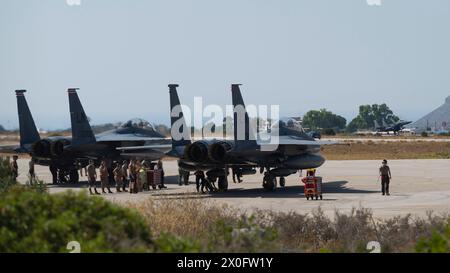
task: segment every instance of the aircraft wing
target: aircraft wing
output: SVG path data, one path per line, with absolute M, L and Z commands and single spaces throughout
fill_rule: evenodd
M 165 154 L 171 150 L 172 146 L 173 145 L 163 144 L 157 144 L 153 145 L 136 146 L 122 147 L 117 147 L 116 149 L 120 151 L 121 151 L 121 156 L 129 157 L 131 158 L 140 157 L 144 157 L 151 160 L 154 160 L 162 158 Z
M 126 134 L 123 135 L 119 134 L 106 134 L 104 135 L 97 135 L 96 137 L 96 141 L 99 142 L 115 142 L 120 141 L 124 142 L 129 141 L 151 141 L 149 142 L 156 141 L 171 141 L 171 139 L 163 139 L 156 137 L 136 136 L 138 135 Z
M 311 140 L 306 140 L 291 138 L 280 138 L 276 143 L 260 142 L 258 142 L 258 144 L 263 145 L 271 145 L 275 144 L 282 145 L 288 145 L 315 146 L 334 145 L 339 143 L 336 141 L 325 141 L 317 140 L 319 141 Z
M 172 146 L 171 144 L 157 144 L 153 145 L 136 146 L 124 147 L 118 147 L 115 149 L 122 151 L 131 151 L 148 150 L 160 150 L 158 151 L 167 150 L 167 151 L 169 150 L 173 147 Z

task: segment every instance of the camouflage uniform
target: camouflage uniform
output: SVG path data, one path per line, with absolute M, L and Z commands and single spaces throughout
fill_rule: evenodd
M 113 172 L 116 183 L 116 188 L 117 192 L 121 192 L 121 188 L 123 185 L 123 178 L 122 169 L 120 165 L 121 164 L 117 164 L 116 168 L 114 168 Z
M 106 187 L 108 191 L 110 193 L 112 193 L 112 192 L 109 187 L 109 174 L 108 169 L 105 163 L 100 166 L 99 172 L 100 170 L 100 176 L 102 191 L 104 193 L 106 193 L 105 190 Z
M 96 180 L 96 176 L 97 176 L 96 172 L 96 168 L 94 164 L 95 163 L 90 163 L 87 167 L 86 173 L 88 177 L 89 186 L 89 190 L 91 194 L 93 194 L 91 188 L 93 187 L 95 191 L 96 194 L 100 194 L 97 191 L 96 184 L 95 186 Z

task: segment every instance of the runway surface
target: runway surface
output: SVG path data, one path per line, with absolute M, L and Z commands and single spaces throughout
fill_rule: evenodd
M 203 198 L 217 204 L 226 203 L 244 210 L 250 211 L 256 208 L 288 212 L 293 211 L 301 213 L 308 213 L 320 206 L 326 214 L 332 216 L 336 210 L 343 212 L 348 212 L 353 208 L 363 207 L 372 209 L 375 217 L 382 218 L 410 214 L 417 216 L 425 216 L 428 211 L 436 213 L 450 213 L 450 160 L 402 160 L 390 161 L 393 178 L 391 185 L 391 196 L 382 196 L 380 192 L 380 183 L 378 179 L 378 173 L 379 161 L 328 161 L 318 170 L 318 174 L 324 178 L 324 201 L 307 201 L 303 194 L 303 187 L 298 174 L 292 175 L 286 179 L 286 188 L 279 188 L 274 192 L 266 192 L 262 187 L 262 175 L 258 174 L 244 177 L 244 182 L 235 185 L 229 175 L 229 191 L 224 193 L 206 194 L 198 194 L 195 189 L 194 176 L 190 178 L 191 184 L 187 186 L 178 186 L 178 169 L 174 160 L 164 161 L 168 189 L 158 190 L 136 194 L 122 193 L 101 195 L 110 200 L 116 202 L 139 202 L 148 198 Z M 87 190 L 86 178 L 82 176 L 80 184 L 57 186 L 49 185 L 50 193 L 56 193 L 68 190 Z M 19 179 L 23 184 L 27 179 L 28 159 L 19 159 Z M 36 166 L 37 176 L 47 183 L 51 183 L 51 177 L 47 167 Z

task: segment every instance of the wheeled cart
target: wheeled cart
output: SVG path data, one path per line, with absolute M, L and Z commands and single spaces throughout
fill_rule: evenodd
M 322 192 L 322 177 L 310 176 L 303 178 L 302 181 L 304 184 L 304 194 L 307 200 L 311 199 L 312 200 L 316 199 L 317 201 L 320 197 L 321 201 L 323 199 Z

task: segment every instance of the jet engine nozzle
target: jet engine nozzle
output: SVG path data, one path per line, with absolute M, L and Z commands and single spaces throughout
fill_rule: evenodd
M 202 141 L 198 141 L 191 144 L 185 149 L 185 153 L 184 156 L 189 160 L 195 162 L 203 162 L 207 160 L 208 158 L 208 145 Z
M 209 146 L 208 153 L 209 158 L 213 161 L 216 162 L 222 163 L 226 161 L 227 156 L 227 152 L 231 150 L 233 147 L 231 143 L 223 141 L 220 141 Z
M 32 154 L 38 157 L 50 157 L 51 155 L 51 148 L 52 144 L 50 140 L 45 139 L 35 142 L 32 146 Z
M 64 154 L 65 150 L 65 146 L 70 145 L 71 143 L 69 140 L 65 139 L 60 139 L 62 140 L 58 140 L 51 143 L 51 154 L 55 156 L 61 156 Z

